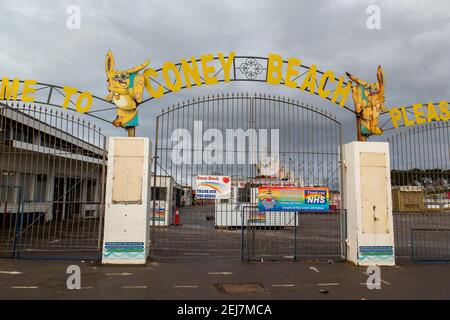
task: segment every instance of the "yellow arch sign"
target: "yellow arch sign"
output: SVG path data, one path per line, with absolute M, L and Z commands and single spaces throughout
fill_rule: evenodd
M 210 54 L 182 59 L 176 63 L 166 61 L 160 69 L 151 68 L 149 60 L 137 66 L 122 70 L 116 68 L 113 54 L 109 50 L 105 62 L 105 69 L 108 81 L 108 94 L 105 99 L 99 98 L 86 91 L 81 92 L 76 88 L 69 86 L 59 87 L 64 98 L 60 106 L 67 109 L 72 102 L 77 112 L 89 113 L 95 98 L 112 103 L 117 107 L 117 117 L 112 123 L 118 127 L 132 128 L 138 125 L 137 106 L 149 100 L 159 98 L 168 93 L 196 86 L 213 85 L 223 82 L 240 81 L 256 81 L 276 85 L 283 85 L 301 91 L 305 91 L 330 101 L 352 112 L 357 115 L 360 140 L 364 140 L 372 134 L 380 134 L 384 131 L 378 127 L 378 115 L 388 113 L 393 127 L 408 126 L 434 121 L 450 121 L 448 101 L 443 100 L 437 103 L 430 102 L 425 104 L 420 103 L 410 106 L 392 107 L 388 109 L 384 106 L 384 86 L 383 73 L 380 66 L 377 75 L 378 82 L 369 83 L 349 74 L 337 77 L 333 71 L 329 70 L 323 72 L 317 69 L 316 65 L 303 65 L 300 59 L 291 57 L 286 60 L 278 54 L 270 54 L 266 57 L 237 56 L 235 52 Z M 34 96 L 38 82 L 34 80 L 25 80 L 2 78 L 0 90 L 0 100 L 14 100 L 26 102 L 35 102 Z M 349 96 L 353 98 L 355 109 L 345 106 Z

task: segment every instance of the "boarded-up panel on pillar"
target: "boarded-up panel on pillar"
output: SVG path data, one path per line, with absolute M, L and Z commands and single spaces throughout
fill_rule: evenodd
M 366 234 L 383 234 L 388 232 L 388 182 L 386 163 L 386 154 L 380 153 L 361 152 L 360 155 L 361 192 L 362 206 L 362 232 Z
M 144 157 L 144 140 L 138 139 L 128 140 L 130 139 L 122 140 L 119 139 L 115 141 L 115 151 L 113 177 L 112 196 L 112 203 L 118 203 L 141 204 L 142 202 L 143 165 Z

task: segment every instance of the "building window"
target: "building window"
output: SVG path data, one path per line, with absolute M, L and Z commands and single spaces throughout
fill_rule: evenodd
M 34 192 L 34 201 L 41 202 L 42 202 L 46 201 L 46 197 L 47 179 L 47 175 L 43 174 L 37 174 L 36 176 Z
M 5 127 L 1 128 L 0 129 L 0 138 L 3 140 L 10 140 L 11 138 L 11 128 L 9 122 Z
M 247 203 L 251 202 L 251 189 L 249 188 L 238 188 L 238 202 Z
M 96 200 L 96 180 L 87 180 L 87 186 L 86 190 L 87 190 L 86 198 L 86 202 L 95 202 Z
M 82 180 L 78 178 L 67 178 L 67 183 L 66 200 L 70 202 L 81 202 L 82 196 Z
M 32 191 L 33 189 L 34 179 L 34 175 L 30 173 L 25 173 L 21 172 L 20 174 L 19 172 L 19 185 L 22 189 L 22 200 L 25 201 L 32 201 L 33 197 Z
M 151 190 L 151 196 L 152 200 L 156 200 L 155 199 L 160 201 L 164 201 L 166 200 L 167 192 L 167 188 L 163 187 L 156 187 L 155 194 L 154 193 L 154 187 L 152 187 Z
M 28 143 L 33 143 L 33 129 L 29 127 L 16 125 L 12 132 L 13 134 L 13 139 L 16 140 Z
M 16 201 L 15 196 L 16 192 L 16 188 L 11 188 L 16 185 L 15 184 L 15 173 L 11 171 L 1 171 L 0 180 L 0 202 L 12 202 Z

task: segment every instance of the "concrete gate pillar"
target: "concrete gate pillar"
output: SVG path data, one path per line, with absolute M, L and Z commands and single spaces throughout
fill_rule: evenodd
M 148 138 L 140 138 L 109 137 L 107 177 L 106 182 L 105 205 L 104 234 L 102 260 L 102 264 L 145 264 L 149 253 L 148 247 L 149 233 L 149 216 L 148 212 L 150 200 L 149 184 L 150 164 L 150 142 Z
M 344 204 L 347 211 L 347 260 L 361 266 L 395 266 L 394 239 L 390 170 L 389 144 L 385 142 L 353 142 L 344 145 Z

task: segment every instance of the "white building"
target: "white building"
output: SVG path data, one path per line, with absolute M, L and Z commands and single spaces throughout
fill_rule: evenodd
M 103 135 L 93 127 L 81 122 L 66 117 L 34 111 L 35 115 L 31 111 L 2 107 L 0 111 L 0 209 L 3 219 L 7 218 L 7 213 L 17 213 L 19 203 L 23 204 L 21 210 L 28 219 L 47 221 L 77 218 L 100 217 L 103 174 L 106 169 L 106 150 L 98 145 L 104 145 Z M 20 200 L 19 187 L 22 194 Z

